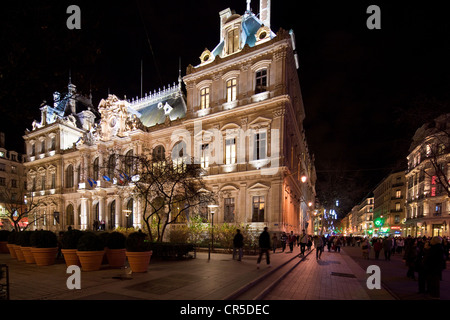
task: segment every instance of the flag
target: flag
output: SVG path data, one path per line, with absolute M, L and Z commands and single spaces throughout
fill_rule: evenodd
M 90 184 L 91 187 L 93 187 L 93 183 L 91 179 L 89 178 L 87 179 L 89 184 Z
M 111 180 L 108 176 L 104 175 L 103 177 L 106 181 L 110 181 Z

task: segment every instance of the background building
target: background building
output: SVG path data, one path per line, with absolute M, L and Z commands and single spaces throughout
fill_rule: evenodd
M 405 235 L 422 236 L 449 235 L 450 211 L 449 189 L 450 169 L 449 165 L 450 159 L 450 142 L 449 138 L 450 130 L 450 114 L 444 114 L 430 122 L 425 124 L 416 131 L 407 157 L 408 163 L 408 169 L 406 175 L 407 194 L 406 203 L 406 221 L 403 230 Z
M 381 181 L 378 186 L 374 190 L 374 206 L 373 210 L 374 230 L 373 234 L 379 236 L 394 235 L 401 235 L 402 230 L 405 217 L 405 192 L 406 188 L 404 171 L 400 171 L 391 174 Z
M 26 190 L 26 181 L 22 155 L 14 151 L 9 151 L 5 149 L 5 134 L 0 131 L 0 228 L 8 230 L 12 228 L 11 221 L 6 217 L 11 215 L 11 211 L 15 208 L 17 203 L 23 202 L 23 198 Z M 24 219 L 21 224 L 22 227 L 26 226 L 28 220 Z

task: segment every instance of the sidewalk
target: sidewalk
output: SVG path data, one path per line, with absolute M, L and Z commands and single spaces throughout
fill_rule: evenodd
M 10 292 L 11 300 L 176 300 L 221 300 L 245 285 L 277 267 L 288 260 L 294 258 L 300 252 L 297 246 L 292 253 L 279 253 L 271 254 L 272 268 L 267 268 L 263 259 L 260 270 L 256 268 L 256 256 L 245 256 L 241 262 L 232 260 L 231 254 L 211 254 L 211 260 L 208 260 L 208 253 L 199 252 L 196 259 L 174 261 L 152 260 L 147 273 L 131 274 L 129 269 L 111 269 L 105 264 L 100 271 L 88 272 L 81 272 L 81 290 L 69 290 L 65 284 L 70 274 L 66 274 L 66 267 L 63 260 L 52 266 L 41 267 L 12 259 L 9 254 L 0 254 L 0 263 L 7 263 L 10 271 Z M 345 247 L 338 253 L 324 251 L 321 260 L 317 261 L 313 252 L 264 299 L 268 300 L 391 300 L 395 298 L 386 290 L 369 290 L 366 285 L 368 274 L 348 254 Z
M 394 297 L 384 288 L 371 290 L 367 288 L 366 282 L 369 274 L 362 268 L 342 249 L 340 253 L 334 252 L 329 252 L 325 249 L 320 260 L 316 260 L 316 255 L 314 251 L 288 276 L 264 299 L 267 300 L 394 300 Z

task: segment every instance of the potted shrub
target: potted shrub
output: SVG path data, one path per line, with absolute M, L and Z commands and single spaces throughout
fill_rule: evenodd
M 62 253 L 67 266 L 74 265 L 81 266 L 81 264 L 77 254 L 77 248 L 79 240 L 84 233 L 80 230 L 75 229 L 71 229 L 63 233 L 61 240 L 61 253 Z
M 31 251 L 31 236 L 33 233 L 33 231 L 24 231 L 20 233 L 19 234 L 19 241 L 21 249 L 21 251 L 24 257 L 25 262 L 30 264 L 35 263 L 35 260 L 33 255 Z
M 9 253 L 9 250 L 7 246 L 8 242 L 8 236 L 9 236 L 11 232 L 7 230 L 0 230 L 0 253 Z
M 55 263 L 56 257 L 58 251 L 57 242 L 57 237 L 55 233 L 51 231 L 47 230 L 40 230 L 32 233 L 30 238 L 31 246 L 32 246 L 31 251 L 38 266 L 43 266 L 52 265 Z
M 16 231 L 12 231 L 8 236 L 7 247 L 12 258 L 18 259 L 17 258 L 17 256 L 15 250 L 16 243 L 15 245 L 15 240 L 17 233 Z
M 100 269 L 102 262 L 104 254 L 104 244 L 102 240 L 96 233 L 88 231 L 83 234 L 80 238 L 78 242 L 77 249 L 77 254 L 80 261 L 82 270 L 85 271 L 95 271 Z
M 150 243 L 146 239 L 146 234 L 140 231 L 134 232 L 129 235 L 126 240 L 126 255 L 132 272 L 147 272 L 152 252 L 150 249 Z
M 124 266 L 126 261 L 126 236 L 122 233 L 115 231 L 110 233 L 106 239 L 106 255 L 108 262 L 109 266 L 115 268 L 120 268 Z

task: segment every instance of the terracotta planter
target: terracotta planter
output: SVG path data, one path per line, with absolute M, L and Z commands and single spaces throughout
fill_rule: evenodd
M 0 241 L 0 253 L 9 253 L 9 250 L 7 246 L 8 242 L 6 241 Z
M 32 247 L 31 250 L 32 253 L 38 266 L 44 266 L 53 265 L 55 262 L 58 249 L 57 247 L 53 248 L 38 248 Z
M 65 262 L 66 262 L 66 266 L 74 265 L 81 266 L 81 264 L 79 258 L 77 254 L 77 249 L 61 249 L 61 253 L 63 254 Z
M 93 271 L 100 270 L 105 252 L 104 251 L 77 251 L 77 254 L 81 264 L 81 267 L 82 271 Z
M 7 244 L 7 247 L 12 258 L 18 259 L 17 258 L 17 256 L 15 250 L 15 246 L 17 245 L 13 244 Z
M 126 251 L 126 255 L 132 272 L 147 272 L 150 260 L 152 253 L 152 251 L 139 252 L 132 252 Z
M 34 256 L 31 251 L 31 247 L 21 247 L 21 250 L 24 256 L 25 262 L 31 264 L 36 263 Z
M 106 248 L 106 255 L 109 266 L 113 268 L 120 268 L 124 266 L 126 262 L 126 249 L 112 249 Z
M 25 259 L 21 248 L 22 248 L 21 246 L 17 245 L 15 245 L 15 249 L 14 247 L 16 254 L 18 262 L 19 261 L 25 261 Z

